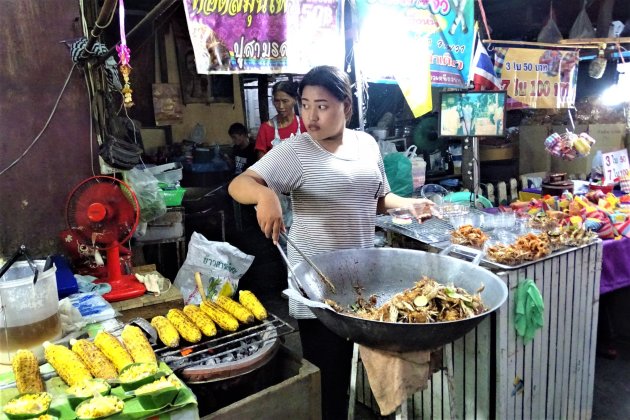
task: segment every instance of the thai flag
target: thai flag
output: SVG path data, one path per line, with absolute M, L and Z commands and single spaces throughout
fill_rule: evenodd
M 474 86 L 474 90 L 501 90 L 501 80 L 495 75 L 493 64 L 483 44 L 479 38 L 477 38 L 477 43 L 473 60 L 472 70 L 473 72 L 471 80 L 472 79 Z

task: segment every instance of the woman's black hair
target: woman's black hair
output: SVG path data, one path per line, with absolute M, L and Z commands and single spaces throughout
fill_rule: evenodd
M 347 74 L 337 67 L 324 65 L 312 68 L 302 79 L 299 86 L 298 93 L 301 96 L 306 86 L 319 86 L 325 89 L 341 102 L 345 101 L 349 101 L 349 108 L 345 119 L 350 120 L 352 113 L 352 106 L 353 100 L 351 83 Z
M 297 88 L 298 87 L 296 82 L 286 81 L 282 81 L 275 83 L 272 89 L 272 95 L 275 95 L 279 91 L 286 93 L 292 97 L 293 97 L 296 101 L 298 97 Z

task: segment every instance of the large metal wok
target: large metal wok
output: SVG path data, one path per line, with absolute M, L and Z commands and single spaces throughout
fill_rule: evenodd
M 376 293 L 379 305 L 398 293 L 411 286 L 425 274 L 443 284 L 452 284 L 473 293 L 483 285 L 484 289 L 481 293 L 482 300 L 489 310 L 485 313 L 472 318 L 456 321 L 425 324 L 409 324 L 372 321 L 338 313 L 331 309 L 311 306 L 312 311 L 324 325 L 338 335 L 354 342 L 378 349 L 400 352 L 435 349 L 459 338 L 475 327 L 480 321 L 502 305 L 508 296 L 507 287 L 499 277 L 478 265 L 453 257 L 415 250 L 392 248 L 371 248 L 334 251 L 312 257 L 313 262 L 330 280 L 336 288 L 336 293 L 332 293 L 312 267 L 306 261 L 296 265 L 293 270 L 301 287 L 309 299 L 318 303 L 330 298 L 344 307 L 355 303 L 358 297 L 356 289 L 361 288 L 364 298 Z

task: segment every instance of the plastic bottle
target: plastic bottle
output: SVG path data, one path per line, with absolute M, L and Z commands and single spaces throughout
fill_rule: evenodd
M 416 156 L 411 158 L 412 168 L 412 172 L 413 186 L 414 192 L 418 193 L 420 189 L 425 183 L 426 163 L 421 156 Z

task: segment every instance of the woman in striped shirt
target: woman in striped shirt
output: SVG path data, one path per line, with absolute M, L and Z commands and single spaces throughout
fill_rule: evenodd
M 293 222 L 289 235 L 307 256 L 342 249 L 373 247 L 376 214 L 391 208 L 409 206 L 414 203 L 432 203 L 427 200 L 400 197 L 390 192 L 377 142 L 366 133 L 350 130 L 345 127 L 352 114 L 352 92 L 349 77 L 342 71 L 332 66 L 320 66 L 312 69 L 303 78 L 299 87 L 301 109 L 307 132 L 272 149 L 260 160 L 230 184 L 229 193 L 239 203 L 257 205 L 257 217 L 261 230 L 277 244 L 280 231 L 285 231 L 281 208 L 276 193 L 291 193 L 293 205 Z M 321 371 L 323 418 L 345 418 L 347 407 L 347 391 L 349 383 L 352 343 L 335 335 L 322 325 L 305 306 L 290 300 L 289 305 L 290 312 L 298 321 L 304 357 L 319 367 Z M 289 262 L 294 265 L 302 261 L 301 257 L 289 244 L 288 251 Z

